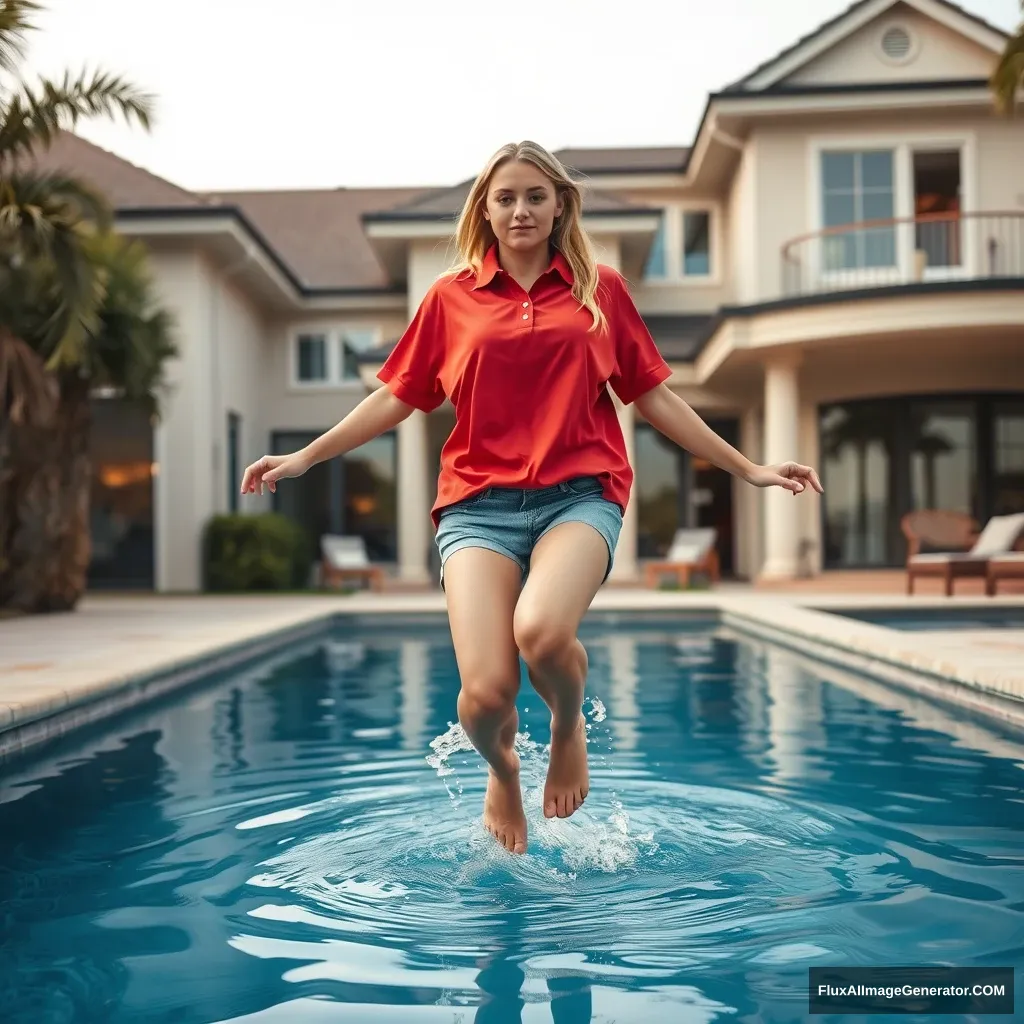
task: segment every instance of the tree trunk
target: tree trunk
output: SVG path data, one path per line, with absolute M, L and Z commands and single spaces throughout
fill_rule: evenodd
M 0 484 L 0 522 L 4 528 L 2 555 L 7 563 L 0 577 L 0 606 L 30 613 L 65 611 L 73 609 L 84 592 L 91 551 L 89 518 L 91 473 L 89 450 L 91 416 L 88 381 L 69 376 L 61 381 L 60 401 L 52 422 L 46 427 L 15 426 L 9 429 L 9 472 L 6 485 Z

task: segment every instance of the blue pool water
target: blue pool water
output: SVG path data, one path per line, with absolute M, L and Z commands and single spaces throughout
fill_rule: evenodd
M 5 1024 L 246 1024 L 548 1022 L 552 1024 L 807 1020 L 807 967 L 842 964 L 1024 965 L 1024 746 L 1014 737 L 868 683 L 862 692 L 834 670 L 807 668 L 796 655 L 702 624 L 672 628 L 591 627 L 584 635 L 593 666 L 587 700 L 593 788 L 583 809 L 568 820 L 544 820 L 540 805 L 548 715 L 527 685 L 519 700 L 531 849 L 521 858 L 500 852 L 478 824 L 486 772 L 453 727 L 458 676 L 446 629 L 339 630 L 203 686 L 0 774 L 0 1020 Z
M 1024 630 L 1024 606 L 1013 606 L 1002 605 L 993 607 L 944 608 L 932 607 L 921 609 L 881 609 L 877 608 L 841 610 L 825 609 L 828 613 L 894 629 L 912 631 L 990 630 L 998 629 Z

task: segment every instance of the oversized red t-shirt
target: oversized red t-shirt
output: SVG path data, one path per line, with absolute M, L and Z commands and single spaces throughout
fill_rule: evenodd
M 599 264 L 598 301 L 608 321 L 608 329 L 588 333 L 593 316 L 571 296 L 572 270 L 559 251 L 528 293 L 498 265 L 496 246 L 491 246 L 478 275 L 469 270 L 435 280 L 377 376 L 400 400 L 429 413 L 449 398 L 455 408 L 456 424 L 442 451 L 438 490 L 431 514 L 436 529 L 441 509 L 489 487 L 541 488 L 580 476 L 595 475 L 602 482 L 604 496 L 626 509 L 633 475 L 609 386 L 626 405 L 668 378 L 671 372 L 644 323 L 619 272 Z

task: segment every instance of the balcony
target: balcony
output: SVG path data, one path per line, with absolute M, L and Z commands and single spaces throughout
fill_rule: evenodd
M 856 290 L 872 290 L 942 282 L 971 282 L 1024 279 L 1024 212 L 981 212 L 977 213 L 943 213 L 888 220 L 868 221 L 834 227 L 794 238 L 783 246 L 781 257 L 782 290 L 784 298 L 799 298 Z

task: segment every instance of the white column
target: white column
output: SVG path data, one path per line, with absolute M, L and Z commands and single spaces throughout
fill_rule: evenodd
M 735 558 L 737 575 L 746 579 L 754 579 L 758 575 L 762 560 L 762 492 L 736 478 L 733 489 L 738 527 L 735 532 Z M 740 422 L 740 449 L 747 458 L 758 463 L 762 463 L 762 413 L 759 406 L 743 412 Z
M 428 439 L 426 415 L 417 409 L 398 426 L 398 542 L 399 580 L 409 583 L 423 584 L 428 581 L 428 560 L 432 526 L 429 515 L 431 503 L 428 486 Z
M 624 517 L 615 555 L 615 560 L 610 579 L 622 581 L 635 581 L 638 574 L 637 556 L 638 540 L 637 511 L 635 501 L 637 488 L 635 478 Z M 615 405 L 629 461 L 635 472 L 635 413 L 633 404 L 623 405 L 614 394 L 610 391 Z
M 769 465 L 797 459 L 799 448 L 799 428 L 798 359 L 778 357 L 765 367 L 764 436 L 764 463 Z M 798 574 L 801 509 L 796 505 L 797 497 L 783 488 L 773 487 L 765 490 L 763 503 L 765 518 L 764 543 L 764 561 L 760 575 L 762 579 L 787 579 Z

